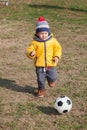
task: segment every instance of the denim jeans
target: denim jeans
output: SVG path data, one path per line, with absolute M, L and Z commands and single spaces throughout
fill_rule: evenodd
M 47 68 L 41 67 L 36 67 L 36 73 L 37 77 L 38 89 L 44 89 L 45 88 L 45 84 L 46 78 L 48 82 L 54 82 L 57 78 L 57 76 L 56 67 L 45 67 Z

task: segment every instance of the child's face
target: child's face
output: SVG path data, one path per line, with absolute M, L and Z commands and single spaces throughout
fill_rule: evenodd
M 45 31 L 41 32 L 40 32 L 37 34 L 40 39 L 42 40 L 46 40 L 48 37 L 48 35 L 49 33 Z

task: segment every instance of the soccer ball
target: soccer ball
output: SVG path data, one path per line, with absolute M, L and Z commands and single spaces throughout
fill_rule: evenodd
M 71 110 L 72 106 L 72 102 L 69 97 L 65 96 L 61 96 L 57 98 L 54 104 L 54 107 L 60 114 L 69 112 Z

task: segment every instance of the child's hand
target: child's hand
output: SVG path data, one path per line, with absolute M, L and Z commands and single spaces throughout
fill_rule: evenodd
M 34 56 L 35 55 L 35 51 L 32 51 L 30 54 L 30 56 Z
M 59 58 L 58 57 L 54 57 L 53 60 L 55 63 L 56 61 L 56 65 L 59 61 Z

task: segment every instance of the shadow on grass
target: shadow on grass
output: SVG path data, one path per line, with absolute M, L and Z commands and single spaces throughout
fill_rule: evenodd
M 38 106 L 37 108 L 43 113 L 49 115 L 61 115 L 61 114 L 57 112 L 57 110 L 52 107 L 48 106 Z
M 71 7 L 65 7 L 52 5 L 46 5 L 34 4 L 30 4 L 27 6 L 34 8 L 45 8 L 49 9 L 47 8 L 58 9 L 65 9 L 73 11 L 82 12 L 87 12 L 87 9 L 83 9 Z
M 34 87 L 30 86 L 26 86 L 28 85 L 24 86 L 24 87 L 17 84 L 15 84 L 17 83 L 13 80 L 4 79 L 0 78 L 0 87 L 4 87 L 4 88 L 12 90 L 12 91 L 21 92 L 29 93 L 34 95 Z

